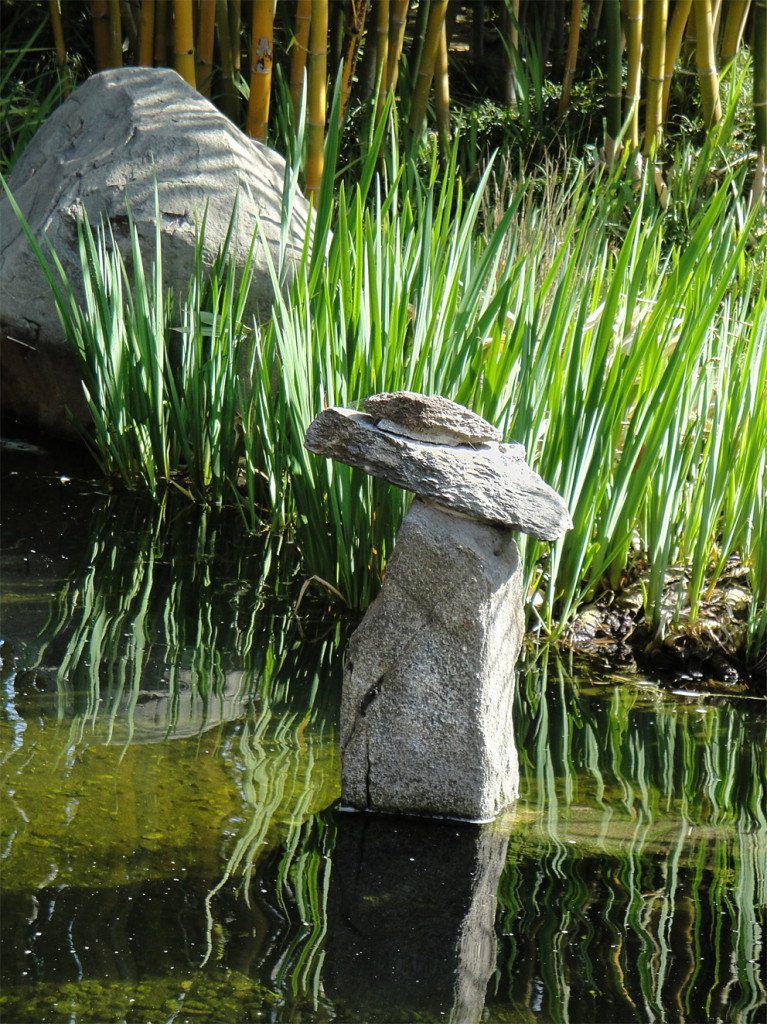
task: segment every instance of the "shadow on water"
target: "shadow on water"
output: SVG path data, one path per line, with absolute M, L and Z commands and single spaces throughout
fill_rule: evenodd
M 66 479 L 29 455 L 3 459 L 2 625 L 2 983 L 0 1017 L 8 1022 L 329 1020 L 350 1021 L 762 1021 L 767 1013 L 763 944 L 767 895 L 766 704 L 756 700 L 673 694 L 644 677 L 588 676 L 551 649 L 528 653 L 519 666 L 516 715 L 521 774 L 521 799 L 491 826 L 339 812 L 340 766 L 336 736 L 345 627 L 308 642 L 291 614 L 302 580 L 289 544 L 245 535 L 236 518 L 199 513 L 182 503 L 146 506 L 135 498 L 101 493 L 101 484 Z

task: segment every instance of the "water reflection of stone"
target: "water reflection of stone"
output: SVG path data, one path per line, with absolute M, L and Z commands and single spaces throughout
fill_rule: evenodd
M 424 1012 L 463 1024 L 478 1020 L 483 1010 L 488 981 L 495 968 L 497 947 L 494 927 L 498 882 L 504 865 L 511 823 L 510 814 L 490 825 L 351 813 L 339 816 L 328 907 L 328 935 L 323 976 L 324 991 L 332 999 L 365 1014 L 365 1020 L 392 1020 Z

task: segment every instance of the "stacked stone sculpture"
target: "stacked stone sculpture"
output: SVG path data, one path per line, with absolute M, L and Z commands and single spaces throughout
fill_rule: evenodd
M 512 530 L 519 530 L 551 542 L 573 526 L 565 502 L 526 464 L 524 446 L 503 443 L 500 432 L 484 419 L 446 398 L 401 392 L 370 396 L 362 411 L 333 407 L 324 410 L 307 429 L 305 444 L 309 451 L 345 463 L 413 492 L 416 496 L 401 526 L 381 590 L 352 637 L 346 655 L 341 713 L 342 803 L 360 809 L 489 820 L 517 797 L 518 764 L 512 718 L 516 662 L 524 633 L 521 565 Z

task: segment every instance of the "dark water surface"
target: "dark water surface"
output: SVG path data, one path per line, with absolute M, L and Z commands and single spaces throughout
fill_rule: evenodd
M 338 809 L 340 769 L 337 735 L 342 653 L 347 631 L 328 616 L 292 614 L 302 579 L 288 544 L 243 536 L 237 518 L 203 514 L 170 500 L 163 510 L 62 471 L 45 455 L 5 451 L 2 462 L 2 713 L 0 717 L 2 928 L 0 1019 L 5 1022 L 450 1021 L 693 1021 L 767 1021 L 764 933 L 767 902 L 767 719 L 764 701 L 670 692 L 648 677 L 578 671 L 554 651 L 529 652 L 519 667 L 516 717 L 521 765 L 521 799 L 491 826 L 344 813 Z

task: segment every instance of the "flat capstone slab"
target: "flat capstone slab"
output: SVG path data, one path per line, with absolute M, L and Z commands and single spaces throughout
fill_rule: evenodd
M 369 413 L 338 407 L 328 407 L 309 425 L 304 444 L 309 451 L 354 467 L 478 521 L 512 528 L 548 541 L 555 540 L 573 525 L 565 502 L 525 461 L 525 446 L 488 441 L 477 446 L 435 444 L 384 430 Z
M 410 390 L 375 394 L 363 403 L 364 410 L 374 418 L 379 429 L 426 442 L 454 446 L 463 445 L 474 446 L 487 442 L 500 442 L 504 439 L 501 431 L 483 418 L 460 404 L 439 395 L 427 396 Z

